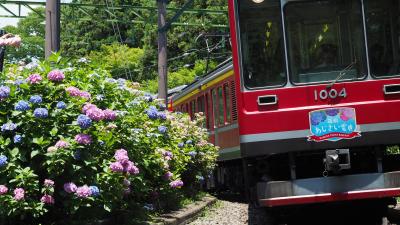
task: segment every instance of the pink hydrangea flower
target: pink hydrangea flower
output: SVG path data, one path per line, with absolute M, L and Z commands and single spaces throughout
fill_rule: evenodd
M 0 185 L 0 195 L 3 195 L 7 193 L 8 192 L 8 188 L 4 185 Z
M 56 148 L 65 148 L 69 147 L 69 143 L 65 141 L 61 140 L 59 140 L 55 145 Z
M 65 185 L 63 186 L 65 191 L 68 193 L 73 193 L 77 191 L 77 187 L 74 183 L 70 182 L 70 183 L 63 184 Z
M 80 187 L 78 187 L 75 194 L 79 197 L 81 198 L 85 198 L 89 197 L 92 193 L 90 188 L 86 185 Z
M 20 201 L 24 199 L 25 193 L 25 192 L 23 188 L 16 188 L 14 191 L 14 197 L 13 197 L 16 201 Z
M 71 96 L 75 97 L 80 96 L 81 91 L 77 88 L 72 86 L 67 88 L 66 87 L 66 92 Z
M 179 188 L 183 186 L 183 181 L 179 180 L 174 180 L 176 181 L 173 181 L 169 183 L 170 187 L 175 188 Z
M 75 136 L 75 141 L 80 144 L 87 145 L 91 144 L 92 140 L 91 136 L 87 134 L 79 134 Z
M 54 204 L 55 202 L 54 198 L 53 197 L 53 196 L 46 194 L 42 196 L 40 200 L 42 203 L 49 204 Z
M 114 172 L 122 172 L 124 171 L 124 167 L 123 166 L 120 162 L 114 162 L 110 164 L 110 169 Z
M 36 84 L 40 82 L 41 80 L 42 82 L 42 78 L 41 75 L 37 74 L 33 74 L 31 75 L 27 78 L 27 79 L 30 84 Z
M 48 187 L 54 187 L 54 181 L 49 179 L 45 179 L 44 181 L 44 185 Z
M 90 100 L 91 96 L 92 95 L 88 92 L 84 91 L 80 91 L 79 96 L 88 100 Z
M 129 159 L 127 151 L 124 149 L 120 149 L 116 151 L 114 156 L 117 161 L 121 163 L 121 164 L 126 162 L 130 160 Z
M 100 109 L 96 107 L 93 107 L 89 108 L 86 112 L 86 116 L 87 116 L 91 119 L 95 121 L 99 121 L 103 119 L 104 119 L 104 114 L 103 110 Z
M 47 76 L 47 77 L 50 81 L 54 81 L 58 82 L 64 80 L 65 76 L 62 71 L 58 70 L 54 70 L 50 72 L 49 72 Z
M 129 161 L 127 161 L 124 165 L 123 163 L 124 171 L 125 172 L 127 172 L 133 175 L 137 175 L 139 172 L 139 170 L 133 162 Z
M 114 121 L 117 117 L 116 113 L 113 110 L 107 109 L 103 111 L 104 115 L 104 117 L 105 119 L 110 121 Z
M 86 114 L 87 110 L 89 110 L 91 108 L 97 108 L 97 106 L 93 104 L 89 103 L 88 103 L 84 104 L 84 105 L 82 109 L 82 113 Z

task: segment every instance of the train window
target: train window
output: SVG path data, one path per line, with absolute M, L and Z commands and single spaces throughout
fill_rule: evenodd
M 224 108 L 224 103 L 223 92 L 222 87 L 218 87 L 218 111 L 219 109 L 218 118 L 218 125 L 220 126 L 224 125 L 225 121 Z
M 197 98 L 197 105 L 198 103 L 197 108 L 197 112 L 205 112 L 205 107 L 204 96 L 201 96 Z
M 259 3 L 252 1 L 242 1 L 238 0 L 239 13 L 240 35 L 242 55 L 243 74 L 244 85 L 248 88 L 256 88 L 270 86 L 277 86 L 284 85 L 286 81 L 284 53 L 284 40 L 282 32 L 282 25 L 280 13 L 280 0 L 270 0 Z
M 218 123 L 217 122 L 218 110 L 217 112 L 218 106 L 217 92 L 216 89 L 214 89 L 212 90 L 212 94 L 213 110 L 213 119 L 214 117 L 213 121 L 214 127 L 216 127 Z
M 194 99 L 192 102 L 191 100 L 190 107 L 191 107 L 190 110 L 190 115 L 192 119 L 194 119 L 194 115 L 196 111 L 196 104 Z
M 226 109 L 226 123 L 230 123 L 231 121 L 231 97 L 229 88 L 228 83 L 225 83 L 223 89 L 224 87 L 224 97 Z
M 213 126 L 213 121 L 212 117 L 213 119 L 212 107 L 212 103 L 209 93 L 206 93 L 205 97 L 206 101 L 206 106 L 207 110 L 206 117 L 207 122 L 207 126 L 210 130 Z
M 366 21 L 368 41 L 368 47 L 370 66 L 371 74 L 377 77 L 400 75 L 400 53 L 399 49 L 400 41 L 400 5 L 398 0 L 368 0 L 366 3 Z
M 366 76 L 367 70 L 362 15 L 362 10 L 361 1 L 357 0 L 293 1 L 286 0 L 286 4 L 284 8 L 288 45 L 289 68 L 291 79 L 294 83 L 306 83 L 339 80 L 349 80 L 360 79 Z

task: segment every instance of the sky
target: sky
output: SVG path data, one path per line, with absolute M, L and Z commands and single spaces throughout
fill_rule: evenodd
M 16 25 L 19 19 L 13 18 L 8 18 L 0 17 L 0 28 L 1 28 L 8 25 Z M 12 11 L 14 12 L 18 12 L 18 6 L 10 4 L 3 4 Z M 26 15 L 31 11 L 25 7 L 23 7 L 22 6 L 21 11 L 23 15 Z M 9 15 L 8 11 L 7 13 L 3 8 L 0 8 L 0 15 Z M 44 0 L 28 0 L 26 1 L 37 2 L 47 2 Z M 70 2 L 73 0 L 61 0 L 61 2 Z

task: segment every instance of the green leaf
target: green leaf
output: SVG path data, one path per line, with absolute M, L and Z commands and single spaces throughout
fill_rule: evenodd
M 55 127 L 50 131 L 50 135 L 52 136 L 56 136 L 58 132 L 58 131 L 57 127 Z
M 16 157 L 19 153 L 19 149 L 17 148 L 15 148 L 10 151 L 11 156 Z
M 33 158 L 40 153 L 39 152 L 38 150 L 35 150 L 31 152 L 31 158 Z
M 109 205 L 104 204 L 104 209 L 109 212 L 111 212 L 111 209 Z

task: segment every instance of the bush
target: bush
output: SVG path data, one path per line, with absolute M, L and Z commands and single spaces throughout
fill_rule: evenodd
M 186 194 L 198 189 L 199 185 L 214 167 L 218 148 L 207 142 L 207 132 L 200 126 L 205 120 L 200 116 L 192 122 L 186 114 L 164 112 L 165 106 L 139 90 L 138 84 L 121 79 L 113 80 L 108 72 L 94 67 L 82 60 L 78 61 L 75 65 L 62 69 L 67 63 L 57 55 L 53 55 L 49 60 L 26 68 L 14 66 L 4 75 L 0 89 L 0 123 L 1 127 L 0 146 L 0 222 L 14 224 L 18 221 L 31 223 L 54 224 L 84 224 L 81 222 L 121 216 L 121 212 L 128 212 L 136 217 L 140 217 L 153 210 L 161 210 L 170 204 L 162 204 L 168 199 L 179 200 Z

